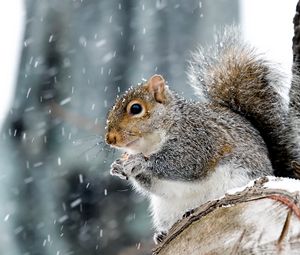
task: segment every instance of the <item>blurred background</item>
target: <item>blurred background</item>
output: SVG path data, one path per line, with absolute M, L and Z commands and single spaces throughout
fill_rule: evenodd
M 227 24 L 240 24 L 245 38 L 266 53 L 272 59 L 283 64 L 288 71 L 291 67 L 292 55 L 291 47 L 293 31 L 292 19 L 295 13 L 296 1 L 274 0 L 206 0 L 200 1 L 159 0 L 153 1 L 139 0 L 12 0 L 2 3 L 0 19 L 1 32 L 0 37 L 1 66 L 0 85 L 0 123 L 1 127 L 0 150 L 0 254 L 11 255 L 31 255 L 35 254 L 56 255 L 117 254 L 121 255 L 150 254 L 153 246 L 151 220 L 147 208 L 147 200 L 131 191 L 127 183 L 109 175 L 109 166 L 118 153 L 104 145 L 103 138 L 106 114 L 117 96 L 130 86 L 150 77 L 153 73 L 160 73 L 167 79 L 170 86 L 187 97 L 193 97 L 185 73 L 190 53 L 200 44 L 210 44 L 217 29 Z

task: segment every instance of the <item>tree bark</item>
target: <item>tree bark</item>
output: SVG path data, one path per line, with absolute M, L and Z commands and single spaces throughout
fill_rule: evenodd
M 219 200 L 211 201 L 199 207 L 173 226 L 165 240 L 152 252 L 156 255 L 185 254 L 299 254 L 300 248 L 300 202 L 299 197 L 300 181 L 298 180 L 270 177 L 264 177 L 255 181 L 243 190 L 228 194 Z

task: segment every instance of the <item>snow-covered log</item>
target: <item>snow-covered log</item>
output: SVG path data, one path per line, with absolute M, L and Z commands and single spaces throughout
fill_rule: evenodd
M 264 177 L 250 183 L 246 187 L 229 191 L 224 197 L 204 204 L 188 214 L 180 221 L 173 226 L 168 235 L 161 244 L 157 246 L 153 253 L 154 255 L 214 254 L 300 254 L 300 180 L 284 178 Z

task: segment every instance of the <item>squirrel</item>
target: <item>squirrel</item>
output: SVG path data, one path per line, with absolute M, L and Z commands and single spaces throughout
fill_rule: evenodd
M 224 195 L 227 190 L 245 185 L 251 180 L 265 175 L 292 176 L 291 162 L 294 156 L 287 137 L 290 131 L 289 118 L 288 77 L 275 65 L 268 61 L 240 38 L 236 29 L 227 27 L 223 34 L 219 34 L 213 45 L 207 48 L 201 48 L 193 54 L 188 71 L 189 82 L 199 96 L 197 101 L 185 99 L 169 88 L 162 75 L 153 75 L 149 80 L 130 89 L 117 99 L 115 104 L 108 114 L 105 139 L 107 144 L 126 152 L 111 165 L 111 174 L 129 180 L 136 190 L 149 197 L 154 226 L 157 231 L 153 238 L 156 243 L 161 241 L 173 224 L 187 212 L 210 200 L 216 199 Z

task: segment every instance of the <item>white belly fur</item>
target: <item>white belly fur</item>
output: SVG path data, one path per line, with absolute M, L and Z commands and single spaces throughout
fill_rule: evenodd
M 219 198 L 225 194 L 227 190 L 247 184 L 250 180 L 247 174 L 247 169 L 237 168 L 232 165 L 224 165 L 216 168 L 215 172 L 206 179 L 198 182 L 183 182 L 163 180 L 158 180 L 153 188 L 154 193 L 150 193 L 150 206 L 153 218 L 154 227 L 155 227 L 157 231 L 168 231 L 174 223 L 181 219 L 185 212 L 198 206 L 208 201 Z

